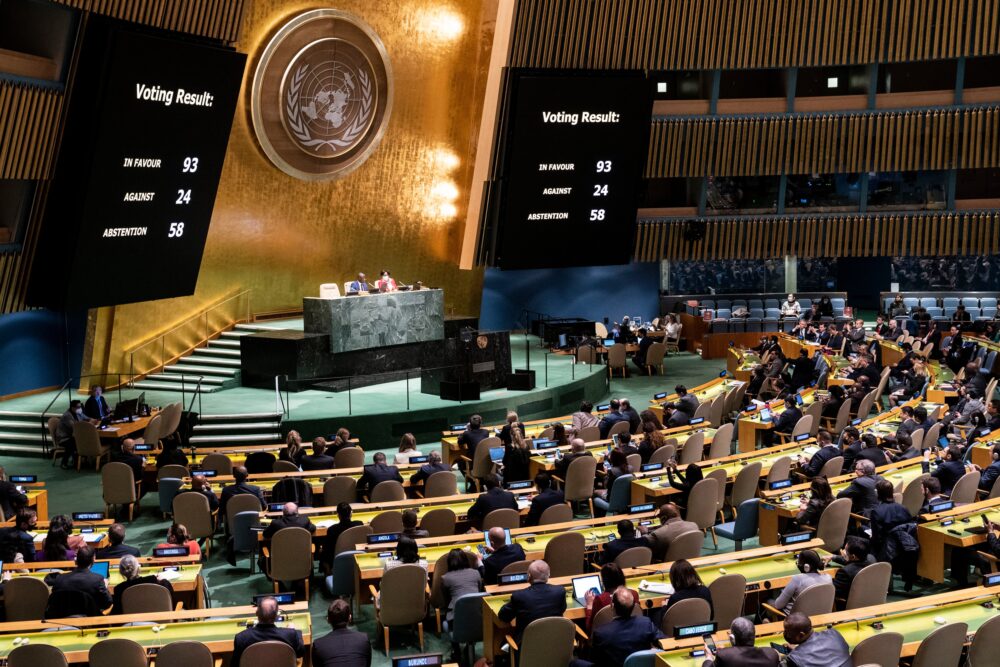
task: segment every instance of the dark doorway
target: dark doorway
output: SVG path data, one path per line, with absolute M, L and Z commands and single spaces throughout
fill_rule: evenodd
M 848 304 L 856 310 L 861 309 L 879 311 L 879 295 L 881 291 L 890 291 L 891 271 L 890 257 L 840 257 L 837 262 L 838 284 L 838 289 L 848 293 Z

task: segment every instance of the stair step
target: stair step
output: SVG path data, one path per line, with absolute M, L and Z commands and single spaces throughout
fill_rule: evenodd
M 19 417 L 40 419 L 42 417 L 41 413 L 36 412 L 16 411 L 0 411 L 0 418 L 7 417 Z M 44 415 L 46 418 L 51 417 L 59 417 L 63 413 L 49 412 Z
M 22 432 L 0 431 L 0 441 L 8 441 L 12 440 L 21 441 L 30 441 L 41 442 L 42 436 L 40 429 L 33 432 Z
M 196 391 L 194 386 L 189 384 L 183 385 L 179 382 L 175 383 L 172 382 L 152 381 L 144 380 L 134 383 L 134 387 L 146 390 L 171 391 L 190 393 L 211 393 L 219 390 L 220 387 L 212 385 L 202 385 L 200 389 Z
M 199 424 L 194 426 L 193 430 L 199 433 L 205 431 L 240 431 L 263 430 L 271 430 L 280 429 L 280 423 L 275 421 L 273 422 L 247 422 L 217 423 Z
M 225 331 L 221 333 L 220 339 L 228 339 L 232 340 L 241 338 L 248 335 L 255 333 L 250 331 L 236 330 L 231 330 L 229 331 Z
M 20 444 L 0 442 L 0 452 L 8 453 L 31 454 L 36 456 L 42 452 L 42 448 L 40 444 Z
M 28 421 L 28 420 L 21 421 L 9 420 L 4 420 L 0 419 L 0 429 L 41 429 L 42 427 L 40 419 Z
M 234 435 L 199 435 L 190 437 L 189 442 L 195 445 L 201 444 L 238 443 L 261 442 L 263 441 L 276 443 L 281 441 L 281 436 L 280 432 L 274 432 L 272 433 L 265 433 Z
M 265 331 L 274 331 L 274 327 L 270 327 L 253 324 L 237 324 L 234 328 L 235 331 L 244 331 L 248 333 L 253 333 Z
M 211 364 L 216 366 L 239 369 L 240 365 L 240 359 L 236 357 L 208 355 L 198 354 L 202 351 L 200 350 L 194 352 L 191 356 L 184 358 L 198 365 L 207 364 Z
M 266 413 L 221 414 L 207 415 L 199 415 L 199 421 L 203 423 L 210 421 L 226 421 L 247 419 L 248 420 L 266 420 L 278 422 L 282 419 L 283 415 L 276 413 L 268 412 Z
M 197 355 L 210 355 L 240 358 L 240 350 L 218 347 L 203 347 L 198 349 L 192 354 Z
M 225 339 L 221 338 L 212 340 L 209 343 L 209 348 L 238 349 L 240 348 L 240 340 Z
M 233 377 L 238 369 L 229 367 L 222 366 L 218 367 L 198 365 L 194 363 L 185 363 L 189 359 L 182 359 L 176 364 L 166 366 L 164 370 L 168 373 L 182 373 L 188 375 L 213 375 L 225 377 Z
M 200 381 L 203 386 L 208 385 L 221 385 L 228 379 L 226 378 L 211 376 L 203 376 L 187 373 L 163 373 L 149 375 L 144 379 L 155 381 L 160 381 L 181 383 L 182 379 L 184 384 L 189 387 L 196 385 Z

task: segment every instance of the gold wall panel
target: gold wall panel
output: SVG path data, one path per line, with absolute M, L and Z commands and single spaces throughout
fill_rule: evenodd
M 686 69 L 743 69 L 765 67 L 808 66 L 935 59 L 996 54 L 1000 44 L 1000 12 L 996 0 L 518 0 L 511 60 L 513 66 L 536 67 L 681 70 Z
M 385 266 L 400 280 L 445 288 L 447 312 L 477 314 L 481 295 L 482 271 L 460 271 L 458 265 L 493 30 L 491 3 L 472 0 L 342 0 L 335 7 L 356 14 L 373 27 L 386 45 L 395 75 L 395 100 L 388 130 L 378 150 L 356 172 L 337 182 L 307 183 L 283 174 L 266 159 L 255 140 L 249 113 L 249 90 L 257 57 L 270 36 L 281 24 L 302 11 L 331 5 L 324 2 L 264 0 L 247 0 L 238 49 L 250 55 L 195 296 L 116 307 L 112 318 L 98 317 L 92 340 L 110 338 L 106 359 L 94 359 L 85 373 L 128 368 L 124 352 L 229 294 L 251 288 L 251 309 L 256 313 L 301 309 L 302 296 L 317 295 L 320 283 L 346 281 L 361 269 L 371 276 Z
M 650 178 L 817 173 L 855 173 L 867 171 L 911 171 L 994 167 L 1000 165 L 1000 106 L 956 109 L 866 113 L 726 118 L 655 119 L 653 123 L 645 176 Z
M 978 254 L 1000 254 L 1000 210 L 962 212 L 851 214 L 819 216 L 805 218 L 745 217 L 732 219 L 700 221 L 694 224 L 704 224 L 705 234 L 701 241 L 688 241 L 683 237 L 690 220 L 643 221 L 638 228 L 634 256 L 637 261 L 779 258 L 789 254 L 801 257 L 872 256 L 937 256 L 971 252 Z
M 231 43 L 239 38 L 240 20 L 247 0 L 51 0 L 77 9 L 105 15 L 131 22 L 198 35 Z

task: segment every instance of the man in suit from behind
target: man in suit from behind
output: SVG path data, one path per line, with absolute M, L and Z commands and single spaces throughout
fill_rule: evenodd
M 6 470 L 0 466 L 0 509 L 2 509 L 4 517 L 9 519 L 21 509 L 27 506 L 27 495 L 18 490 L 17 485 L 7 480 Z
M 302 457 L 300 461 L 300 466 L 303 471 L 328 470 L 334 468 L 334 457 L 330 456 L 326 454 L 327 444 L 326 439 L 321 436 L 314 439 L 312 443 L 312 453 Z
M 257 622 L 253 627 L 249 627 L 236 635 L 234 639 L 232 656 L 230 662 L 230 667 L 238 667 L 243 652 L 254 644 L 266 641 L 278 641 L 286 644 L 291 647 L 297 657 L 303 657 L 305 650 L 301 630 L 289 628 L 278 628 L 275 624 L 278 617 L 279 607 L 277 602 L 272 596 L 259 601 L 257 608 Z
M 612 399 L 609 404 L 610 408 L 609 412 L 604 416 L 598 424 L 601 439 L 606 439 L 609 437 L 608 433 L 614 425 L 620 421 L 629 419 L 620 412 L 620 401 L 617 399 Z
M 451 469 L 444 463 L 440 452 L 436 450 L 430 452 L 428 458 L 428 462 L 420 467 L 417 472 L 412 475 L 410 481 L 410 486 L 415 486 L 424 483 L 429 477 L 437 472 L 446 472 Z
M 242 466 L 238 466 L 233 469 L 234 484 L 222 488 L 220 499 L 220 513 L 225 516 L 228 501 L 234 496 L 239 495 L 252 495 L 256 497 L 260 503 L 261 508 L 265 507 L 264 499 L 260 487 L 247 483 L 248 471 L 246 467 Z
M 336 599 L 330 604 L 326 618 L 333 631 L 313 641 L 312 648 L 312 666 L 317 667 L 370 667 L 372 659 L 371 644 L 366 634 L 349 628 L 353 620 L 350 605 L 342 599 Z
M 304 528 L 312 534 L 316 532 L 316 526 L 311 522 L 309 518 L 300 515 L 298 506 L 295 503 L 289 502 L 282 507 L 282 516 L 274 519 L 270 523 L 263 531 L 263 539 L 271 539 L 280 529 L 291 527 L 299 527 Z
M 731 625 L 729 634 L 731 646 L 719 649 L 712 660 L 706 660 L 701 667 L 779 667 L 779 654 L 773 649 L 768 647 L 760 648 L 755 646 L 755 625 L 745 617 L 737 617 Z M 706 655 L 711 655 L 706 646 Z
M 682 533 L 700 530 L 697 524 L 693 522 L 682 520 L 678 507 L 672 503 L 666 503 L 660 507 L 659 514 L 661 525 L 645 536 L 647 544 L 653 551 L 653 561 L 662 561 L 672 541 Z M 640 527 L 640 531 L 646 529 Z
M 637 601 L 632 591 L 622 587 L 613 593 L 612 599 L 614 611 L 614 619 L 594 630 L 592 640 L 592 662 L 583 660 L 573 660 L 570 667 L 590 667 L 595 664 L 604 667 L 622 667 L 629 656 L 637 652 L 657 647 L 655 642 L 664 636 L 648 617 L 644 615 L 633 616 L 633 610 Z
M 376 452 L 373 457 L 373 463 L 369 465 L 364 466 L 364 470 L 358 484 L 359 491 L 370 493 L 378 483 L 385 481 L 393 481 L 404 482 L 397 467 L 386 464 L 386 458 L 385 454 L 381 452 Z
M 601 552 L 598 556 L 598 562 L 602 564 L 613 563 L 617 557 L 629 549 L 635 547 L 647 547 L 649 546 L 644 536 L 638 534 L 632 521 L 627 519 L 621 519 L 617 524 L 617 529 L 619 537 L 606 544 Z
M 497 584 L 500 572 L 509 565 L 519 561 L 526 560 L 526 556 L 522 546 L 516 543 L 506 545 L 506 534 L 504 528 L 494 527 L 488 533 L 489 546 L 487 549 L 490 553 L 481 563 L 481 570 L 485 585 L 493 585 Z
M 119 559 L 127 554 L 137 558 L 141 556 L 140 548 L 125 544 L 126 533 L 126 529 L 124 525 L 120 523 L 114 523 L 109 528 L 108 533 L 108 537 L 110 545 L 97 551 L 95 557 L 102 560 Z
M 518 510 L 517 501 L 513 493 L 501 489 L 498 477 L 491 472 L 484 479 L 485 492 L 480 494 L 468 511 L 467 516 L 471 525 L 476 528 L 481 528 L 483 520 L 491 511 L 498 509 L 511 509 Z
M 76 591 L 89 596 L 94 603 L 94 607 L 98 612 L 111 608 L 113 600 L 107 588 L 104 578 L 90 569 L 94 562 L 94 550 L 88 546 L 82 546 L 77 550 L 75 560 L 76 567 L 69 572 L 55 576 L 51 583 L 52 595 L 64 591 Z
M 557 476 L 564 480 L 568 474 L 568 470 L 571 463 L 579 458 L 588 457 L 592 457 L 592 454 L 586 450 L 586 445 L 585 441 L 579 438 L 575 438 L 570 441 L 570 452 L 564 455 L 555 462 L 555 471 Z
M 542 560 L 534 560 L 528 568 L 529 580 L 530 584 L 528 588 L 515 591 L 508 602 L 501 607 L 498 615 L 501 620 L 508 623 L 515 621 L 514 636 L 519 641 L 525 629 L 532 621 L 544 618 L 562 616 L 566 609 L 566 592 L 563 586 L 549 585 L 550 567 Z
M 91 390 L 91 394 L 84 406 L 84 412 L 87 417 L 100 421 L 111 415 L 111 411 L 107 402 L 103 395 L 103 388 L 96 384 Z
M 545 472 L 539 472 L 535 477 L 534 481 L 538 494 L 532 499 L 530 508 L 525 523 L 526 526 L 534 526 L 538 524 L 544 511 L 550 507 L 565 503 L 563 491 L 551 488 L 551 478 L 549 474 Z
M 694 416 L 699 406 L 699 402 L 696 396 L 689 394 L 685 385 L 679 385 L 675 386 L 675 391 L 678 397 L 675 403 L 676 408 L 686 413 L 690 418 Z

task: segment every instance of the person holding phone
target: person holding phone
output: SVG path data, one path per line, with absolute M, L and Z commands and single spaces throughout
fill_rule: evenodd
M 789 615 L 784 621 L 784 639 L 795 648 L 787 647 L 786 664 L 790 667 L 815 667 L 819 665 L 826 667 L 852 667 L 852 662 L 849 646 L 837 630 L 832 628 L 815 633 L 810 619 L 807 615 L 797 612 Z
M 982 551 L 1000 559 L 1000 538 L 996 535 L 1000 529 L 1000 525 L 993 522 L 985 513 L 980 516 L 980 520 L 987 531 L 987 543 L 967 548 L 953 548 L 951 562 L 951 577 L 955 582 L 956 587 L 964 587 L 969 585 L 968 577 L 970 565 L 982 573 L 990 572 L 990 565 L 986 558 L 980 555 Z
M 703 662 L 702 667 L 778 667 L 780 660 L 778 652 L 772 648 L 755 646 L 755 624 L 745 617 L 737 617 L 733 622 L 729 631 L 729 639 L 731 646 L 725 648 L 717 649 L 710 635 L 705 636 L 706 655 L 713 657 Z

